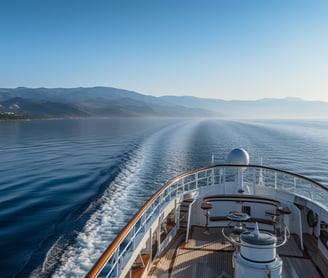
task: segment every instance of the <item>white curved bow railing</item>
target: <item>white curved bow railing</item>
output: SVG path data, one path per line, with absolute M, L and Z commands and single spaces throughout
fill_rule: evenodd
M 243 180 L 244 184 L 253 189 L 252 194 L 256 194 L 256 190 L 264 187 L 284 192 L 292 193 L 299 196 L 316 202 L 323 207 L 327 209 L 328 189 L 321 184 L 313 180 L 297 174 L 269 167 L 254 165 L 239 165 L 222 164 L 218 165 L 213 165 L 184 173 L 172 179 L 168 182 L 154 194 L 125 227 L 120 234 L 111 244 L 95 264 L 88 274 L 87 277 L 119 277 L 122 259 L 128 252 L 132 252 L 134 248 L 137 244 L 141 234 L 144 234 L 147 229 L 154 220 L 156 215 L 160 215 L 160 211 L 164 208 L 166 203 L 176 198 L 182 197 L 185 193 L 199 190 L 201 188 L 211 186 L 223 186 L 226 182 L 233 181 L 236 168 L 243 168 Z

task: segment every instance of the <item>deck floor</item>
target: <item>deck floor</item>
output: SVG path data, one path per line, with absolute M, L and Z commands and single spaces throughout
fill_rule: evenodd
M 203 233 L 205 227 L 192 227 L 190 238 L 187 243 L 179 244 L 184 241 L 183 235 L 179 235 L 176 242 L 171 245 L 168 249 L 155 263 L 156 266 L 148 277 L 157 278 L 169 277 L 174 278 L 182 278 L 201 277 L 207 278 L 217 277 L 215 278 L 224 277 L 226 278 L 235 276 L 232 264 L 232 258 L 235 247 L 223 237 L 220 228 L 210 228 L 208 236 Z M 310 259 L 307 254 L 300 249 L 297 236 L 292 235 L 286 244 L 278 249 L 278 253 L 283 262 L 283 277 L 324 277 Z

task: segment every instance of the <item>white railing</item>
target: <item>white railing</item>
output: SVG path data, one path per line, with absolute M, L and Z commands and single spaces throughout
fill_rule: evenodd
M 243 180 L 245 185 L 252 189 L 252 194 L 256 195 L 257 190 L 264 187 L 285 192 L 292 193 L 301 197 L 315 201 L 327 209 L 328 191 L 323 185 L 313 180 L 300 175 L 268 167 L 255 165 L 234 165 L 223 164 L 219 165 L 214 165 L 187 172 L 174 178 L 167 183 L 149 199 L 149 201 L 143 206 L 106 250 L 88 274 L 88 277 L 120 277 L 121 267 L 125 265 L 125 260 L 128 254 L 133 251 L 141 240 L 143 236 L 170 201 L 182 197 L 185 193 L 196 191 L 202 188 L 214 185 L 219 187 L 225 185 L 226 182 L 234 181 L 237 168 L 243 167 Z

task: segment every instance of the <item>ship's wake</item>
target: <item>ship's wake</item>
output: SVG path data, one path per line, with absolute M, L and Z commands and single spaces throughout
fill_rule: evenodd
M 178 123 L 164 128 L 151 135 L 140 145 L 136 145 L 135 149 L 129 153 L 119 170 L 116 176 L 98 199 L 93 201 L 81 215 L 89 215 L 90 217 L 80 232 L 71 233 L 71 237 L 61 237 L 50 249 L 42 266 L 32 272 L 32 277 L 52 276 L 53 277 L 83 277 L 91 268 L 112 241 L 147 199 L 167 180 L 187 168 L 187 160 L 185 156 L 188 148 L 188 141 L 193 128 L 185 123 Z

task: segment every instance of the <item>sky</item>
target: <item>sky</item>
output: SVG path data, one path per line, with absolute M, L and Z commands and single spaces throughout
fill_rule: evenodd
M 82 87 L 105 86 L 127 89 L 154 96 L 169 95 L 186 95 L 210 98 L 249 100 L 267 98 L 297 97 L 310 100 L 328 100 L 328 1 L 322 0 L 157 0 L 0 0 L 0 88 L 29 87 Z

